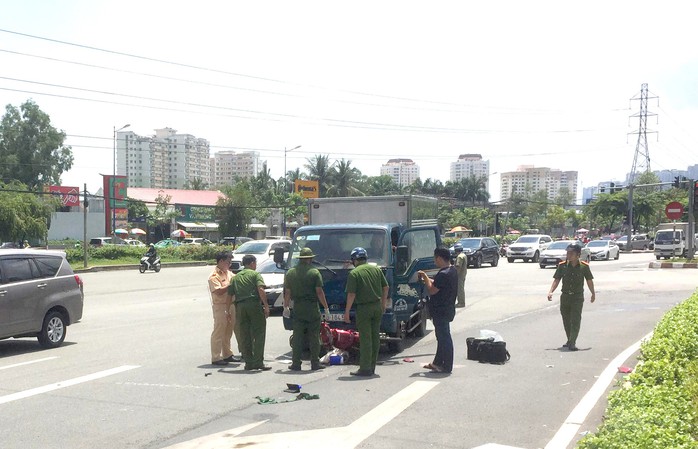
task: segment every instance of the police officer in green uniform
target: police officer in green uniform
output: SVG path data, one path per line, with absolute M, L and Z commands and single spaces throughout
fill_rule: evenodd
M 562 317 L 564 329 L 567 336 L 567 342 L 562 346 L 571 351 L 577 351 L 576 342 L 581 323 L 581 317 L 584 300 L 584 283 L 585 279 L 591 294 L 591 303 L 595 302 L 595 291 L 592 274 L 588 263 L 579 261 L 581 253 L 581 246 L 577 244 L 570 244 L 567 248 L 567 256 L 566 261 L 560 263 L 555 272 L 553 281 L 547 297 L 548 301 L 552 301 L 552 296 L 562 279 L 562 285 L 560 303 L 560 310 Z
M 266 319 L 269 315 L 269 307 L 264 289 L 265 285 L 262 276 L 256 272 L 256 257 L 252 255 L 247 255 L 242 258 L 243 269 L 231 280 L 228 291 L 236 308 L 236 318 L 239 322 L 239 339 L 240 347 L 245 364 L 244 370 L 270 370 L 271 367 L 263 364 L 266 329 Z
M 323 281 L 321 273 L 311 265 L 314 255 L 311 248 L 303 248 L 298 257 L 300 261 L 297 267 L 290 269 L 287 273 L 284 280 L 284 305 L 285 313 L 288 309 L 292 299 L 293 301 L 293 330 L 292 363 L 288 368 L 293 371 L 301 371 L 301 356 L 304 344 L 307 337 L 310 354 L 311 370 L 317 370 L 325 368 L 319 363 L 321 318 L 318 304 L 318 300 L 328 315 L 328 306 L 323 288 Z
M 352 250 L 350 257 L 355 268 L 349 272 L 346 287 L 347 298 L 344 319 L 345 323 L 350 323 L 350 310 L 353 304 L 356 303 L 356 324 L 359 335 L 359 369 L 349 373 L 356 376 L 370 376 L 374 374 L 380 346 L 379 332 L 381 319 L 385 310 L 389 287 L 386 279 L 381 269 L 374 265 L 367 263 L 368 256 L 365 248 L 357 247 Z

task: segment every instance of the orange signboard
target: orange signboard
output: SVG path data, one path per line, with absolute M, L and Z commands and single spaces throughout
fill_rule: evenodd
M 319 198 L 319 184 L 317 180 L 295 180 L 294 185 L 294 192 L 301 195 L 305 198 Z

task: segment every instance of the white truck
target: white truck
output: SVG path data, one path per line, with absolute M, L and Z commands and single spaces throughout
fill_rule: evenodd
M 657 226 L 654 241 L 654 253 L 657 261 L 663 257 L 667 259 L 674 257 L 685 257 L 687 253 L 688 242 L 686 239 L 687 236 L 694 236 L 689 230 L 689 224 L 685 222 L 678 222 L 674 223 L 662 223 Z M 695 249 L 695 236 L 694 238 L 694 247 Z

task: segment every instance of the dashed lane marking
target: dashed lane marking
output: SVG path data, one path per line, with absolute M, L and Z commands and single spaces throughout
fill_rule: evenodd
M 14 364 L 0 367 L 0 370 L 8 369 L 17 367 L 31 364 L 55 359 L 59 358 L 56 356 L 52 356 L 54 357 L 48 357 L 40 359 L 33 360 Z
M 113 375 L 140 367 L 136 365 L 124 365 L 119 367 L 118 367 L 79 377 L 27 390 L 22 391 L 4 396 L 0 396 L 0 404 L 3 404 L 33 396 L 72 386 Z

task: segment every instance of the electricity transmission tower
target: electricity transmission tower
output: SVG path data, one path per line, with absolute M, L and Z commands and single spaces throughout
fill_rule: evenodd
M 648 84 L 644 82 L 641 86 L 641 91 L 639 95 L 635 95 L 631 100 L 640 100 L 640 111 L 629 117 L 639 117 L 639 126 L 638 130 L 628 134 L 637 134 L 638 136 L 633 162 L 629 177 L 629 185 L 635 184 L 637 177 L 640 173 L 651 172 L 649 151 L 647 141 L 647 132 L 656 133 L 656 131 L 647 131 L 647 116 L 656 116 L 657 114 L 648 112 L 647 107 L 648 99 L 652 99 L 659 98 L 655 96 L 651 97 L 648 96 Z

